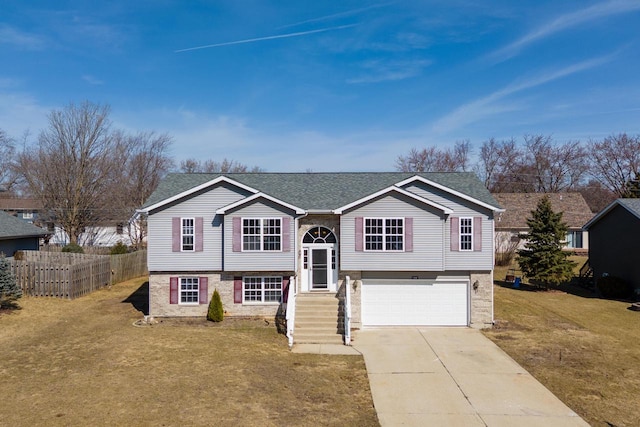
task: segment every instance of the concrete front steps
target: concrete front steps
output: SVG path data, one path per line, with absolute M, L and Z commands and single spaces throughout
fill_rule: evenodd
M 339 300 L 334 293 L 299 293 L 296 297 L 296 305 L 294 339 L 294 344 L 343 344 L 343 335 L 338 329 L 341 324 L 339 309 Z

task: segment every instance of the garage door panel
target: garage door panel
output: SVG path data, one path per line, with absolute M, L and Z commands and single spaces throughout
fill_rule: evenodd
M 466 326 L 468 322 L 468 283 L 454 283 L 440 282 L 412 284 L 400 283 L 364 283 L 362 288 L 362 323 L 366 326 L 412 326 L 417 325 L 440 326 Z

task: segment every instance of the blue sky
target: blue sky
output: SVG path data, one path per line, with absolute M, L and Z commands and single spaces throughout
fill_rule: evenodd
M 28 130 L 32 141 L 45 125 L 48 111 L 85 100 L 111 105 L 114 126 L 134 131 L 153 130 L 173 135 L 172 156 L 177 160 L 191 158 L 220 160 L 224 157 L 271 171 L 393 171 L 397 156 L 425 146 L 451 147 L 458 140 L 470 140 L 476 151 L 487 138 L 520 138 L 525 134 L 551 134 L 556 141 L 598 139 L 614 133 L 640 134 L 640 0 L 554 1 L 475 1 L 471 0 L 366 2 L 358 1 L 180 1 L 164 0 L 92 2 L 71 0 L 47 1 L 0 0 L 0 127 L 18 139 Z

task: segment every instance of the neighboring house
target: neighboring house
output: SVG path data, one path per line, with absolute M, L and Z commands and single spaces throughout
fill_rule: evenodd
M 130 247 L 132 243 L 130 232 L 132 224 L 125 220 L 121 221 L 113 220 L 111 221 L 104 221 L 102 225 L 86 227 L 80 236 L 78 243 L 82 246 L 91 246 L 110 247 L 115 245 L 120 242 Z M 54 227 L 51 222 L 48 229 L 53 232 L 49 244 L 64 246 L 70 243 L 69 235 L 59 226 Z
M 640 234 L 640 199 L 621 199 L 614 201 L 597 214 L 583 226 L 588 231 L 590 236 L 589 263 L 596 279 L 606 274 L 618 277 L 632 284 L 638 293 L 640 289 L 640 263 L 638 257 L 638 238 Z
M 493 324 L 494 216 L 502 210 L 476 176 L 469 173 L 256 173 L 252 174 L 171 174 L 163 180 L 141 210 L 148 215 L 148 261 L 151 316 L 204 316 L 214 288 L 218 290 L 227 316 L 273 316 L 283 309 L 290 285 L 297 291 L 296 304 L 302 304 L 302 296 L 326 294 L 339 301 L 341 310 L 346 291 L 350 292 L 353 327 L 385 325 L 453 325 L 483 327 Z M 350 277 L 350 286 L 345 290 L 346 275 Z
M 528 232 L 527 219 L 531 217 L 531 212 L 535 210 L 539 201 L 545 196 L 549 197 L 553 211 L 563 213 L 563 221 L 568 225 L 568 232 L 565 239 L 564 249 L 573 251 L 586 253 L 589 247 L 589 241 L 588 232 L 582 229 L 583 225 L 594 216 L 581 193 L 493 193 L 493 196 L 506 211 L 497 217 L 495 225 L 496 237 L 496 247 L 499 253 L 509 249 L 523 249 L 527 239 L 519 239 L 519 235 Z
M 42 205 L 38 199 L 17 197 L 9 197 L 4 195 L 0 197 L 0 211 L 3 211 L 30 224 L 37 224 L 40 217 L 40 213 L 42 210 Z
M 14 255 L 16 251 L 23 250 L 38 250 L 40 240 L 47 235 L 47 231 L 26 222 L 8 214 L 0 211 L 0 252 L 6 256 L 10 257 Z
M 69 243 L 69 236 L 56 222 L 52 217 L 45 212 L 39 199 L 2 196 L 0 194 L 0 209 L 5 212 L 28 223 L 46 228 L 48 232 L 48 244 L 63 246 Z M 128 246 L 132 245 L 131 235 L 136 236 L 139 222 L 128 218 L 115 218 L 101 221 L 100 225 L 87 227 L 80 237 L 79 244 L 83 246 L 98 246 L 109 247 L 121 242 Z

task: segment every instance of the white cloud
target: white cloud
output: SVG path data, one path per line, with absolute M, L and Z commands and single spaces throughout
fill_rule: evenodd
M 607 55 L 578 63 L 559 69 L 537 75 L 524 80 L 516 81 L 486 96 L 464 104 L 445 116 L 436 121 L 433 126 L 433 130 L 439 133 L 447 132 L 498 114 L 524 108 L 523 106 L 505 101 L 508 96 L 536 87 L 567 76 L 599 66 L 612 60 L 616 54 Z
M 573 27 L 610 16 L 636 10 L 640 10 L 640 2 L 636 0 L 613 0 L 595 4 L 587 8 L 562 15 L 529 32 L 519 39 L 489 55 L 489 57 L 499 62 L 510 58 L 516 55 L 523 49 L 532 43 Z
M 358 77 L 347 80 L 347 83 L 355 84 L 372 83 L 376 83 L 386 81 L 396 81 L 414 77 L 420 75 L 423 69 L 430 65 L 431 61 L 427 60 L 389 61 L 373 60 L 361 64 L 361 67 L 365 69 L 366 73 Z
M 103 85 L 104 83 L 104 81 L 97 78 L 91 75 L 82 75 L 82 79 L 91 85 Z
M 27 50 L 38 50 L 43 49 L 45 44 L 43 40 L 36 35 L 21 31 L 2 23 L 0 26 L 0 44 L 5 44 L 10 45 Z

